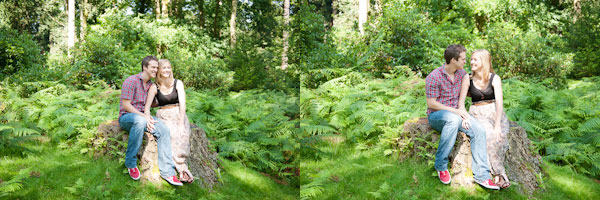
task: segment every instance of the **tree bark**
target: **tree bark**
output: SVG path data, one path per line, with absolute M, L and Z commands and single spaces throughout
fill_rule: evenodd
M 160 19 L 161 15 L 160 17 L 161 13 L 161 0 L 155 0 L 155 5 L 154 12 L 157 20 Z
M 235 46 L 236 42 L 236 24 L 237 6 L 238 0 L 232 0 L 232 10 L 230 19 L 229 23 L 230 33 L 230 43 L 232 50 Z
M 162 0 L 161 4 L 162 4 L 161 12 L 161 16 L 164 20 L 164 18 L 168 18 L 169 17 L 168 8 L 170 1 L 171 0 Z
M 284 0 L 284 27 L 282 39 L 283 39 L 283 43 L 282 60 L 281 69 L 284 70 L 288 67 L 288 55 L 287 57 L 288 48 L 289 44 L 288 43 L 289 32 L 288 32 L 290 20 L 289 16 L 290 14 L 290 0 Z
M 359 18 L 358 24 L 359 26 L 359 30 L 361 35 L 364 35 L 364 23 L 366 23 L 368 15 L 369 1 L 367 0 L 359 0 L 359 12 L 358 10 Z
M 190 148 L 190 154 L 188 160 L 188 166 L 195 179 L 194 184 L 199 183 L 204 187 L 212 190 L 213 186 L 218 185 L 217 172 L 219 166 L 217 157 L 217 153 L 211 150 L 209 141 L 206 136 L 204 130 L 191 123 Z M 121 129 L 117 120 L 102 123 L 98 128 L 97 133 L 90 147 L 93 151 L 95 159 L 106 156 L 120 159 L 124 159 L 129 134 Z M 156 139 L 151 133 L 145 132 L 143 138 L 143 144 L 137 156 L 139 161 L 141 175 L 143 183 L 152 183 L 160 187 L 162 180 L 158 166 L 158 152 Z
M 204 0 L 197 0 L 198 13 L 199 17 L 199 26 L 200 28 L 204 28 L 205 20 L 204 4 Z
M 85 37 L 87 28 L 87 17 L 88 13 L 87 12 L 87 8 L 88 0 L 82 0 L 80 3 L 80 40 L 81 42 L 85 41 Z
M 69 50 L 74 46 L 75 40 L 75 0 L 68 0 L 68 28 L 67 26 L 68 32 L 68 39 L 67 43 Z
M 537 177 L 542 174 L 541 163 L 541 157 L 536 153 L 530 151 L 530 141 L 525 130 L 514 122 L 510 122 L 510 130 L 508 137 L 509 148 L 505 156 L 505 160 L 504 164 L 508 178 L 511 183 L 511 188 L 514 187 L 521 192 L 525 192 L 531 194 L 540 186 Z M 417 118 L 405 122 L 403 128 L 403 132 L 400 137 L 396 139 L 396 148 L 401 152 L 400 157 L 401 161 L 409 157 L 418 157 L 427 160 L 434 161 L 437 148 L 436 144 L 439 140 L 439 133 L 431 128 L 428 123 L 427 118 Z M 459 132 L 453 149 L 449 156 L 449 165 L 452 177 L 452 187 L 473 188 L 474 184 L 471 166 L 472 158 L 470 148 L 470 141 L 466 134 Z
M 218 38 L 220 38 L 219 23 L 220 19 L 219 15 L 220 9 L 221 4 L 222 6 L 222 1 L 220 0 L 215 1 L 216 5 L 215 6 L 215 12 L 213 26 L 213 30 L 212 31 L 213 37 Z

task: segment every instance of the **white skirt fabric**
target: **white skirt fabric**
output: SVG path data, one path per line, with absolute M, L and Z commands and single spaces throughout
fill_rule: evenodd
M 172 152 L 173 158 L 175 165 L 176 169 L 180 175 L 180 179 L 182 177 L 182 173 L 186 173 L 190 177 L 190 181 L 194 179 L 189 169 L 186 160 L 190 154 L 190 124 L 187 115 L 185 115 L 183 120 L 184 126 L 182 127 L 178 125 L 180 120 L 179 117 L 179 106 L 176 106 L 172 108 L 162 109 L 158 109 L 156 116 L 164 122 L 169 129 L 170 133 Z
M 509 132 L 510 128 L 508 120 L 505 113 L 503 111 L 500 122 L 501 132 L 495 132 L 493 128 L 495 124 L 496 106 L 496 102 L 487 104 L 483 105 L 472 105 L 469 110 L 469 113 L 482 124 L 486 132 L 486 135 L 488 159 L 489 164 L 492 175 L 496 176 L 500 175 L 506 177 L 507 179 L 504 165 L 505 157 L 506 153 L 509 148 L 509 145 L 507 136 Z

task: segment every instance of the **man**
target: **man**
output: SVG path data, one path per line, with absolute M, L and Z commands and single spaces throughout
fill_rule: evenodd
M 139 180 L 140 174 L 137 164 L 137 154 L 142 143 L 144 132 L 149 131 L 157 138 L 158 152 L 158 163 L 161 177 L 171 184 L 179 186 L 184 185 L 177 179 L 172 156 L 171 143 L 169 130 L 163 122 L 152 116 L 148 112 L 143 114 L 149 88 L 152 85 L 151 78 L 155 78 L 158 70 L 158 59 L 153 56 L 147 56 L 142 61 L 142 72 L 138 74 L 130 76 L 123 82 L 120 102 L 119 123 L 121 128 L 129 132 L 128 147 L 127 146 L 125 164 L 128 169 L 130 177 L 135 180 Z
M 448 163 L 448 156 L 454 145 L 458 131 L 463 132 L 471 138 L 472 166 L 475 182 L 488 189 L 499 189 L 491 179 L 490 171 L 487 165 L 486 138 L 485 131 L 478 121 L 473 118 L 466 112 L 458 109 L 458 104 L 462 78 L 468 74 L 463 68 L 466 61 L 466 50 L 464 46 L 460 45 L 449 45 L 444 53 L 445 64 L 431 72 L 426 78 L 426 96 L 428 109 L 427 112 L 430 126 L 441 133 L 439 145 L 436 153 L 435 164 L 434 166 L 438 173 L 440 181 L 445 184 L 449 184 L 451 180 L 447 165 Z

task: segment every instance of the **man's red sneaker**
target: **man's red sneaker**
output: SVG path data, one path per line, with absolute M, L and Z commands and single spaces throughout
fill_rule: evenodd
M 484 181 L 478 181 L 476 180 L 474 181 L 483 187 L 490 189 L 497 190 L 498 190 L 501 188 L 497 186 L 491 179 L 488 179 Z
M 138 168 L 136 167 L 134 168 L 128 168 L 129 173 L 130 177 L 134 180 L 139 180 L 140 178 L 140 173 Z
M 176 176 L 172 176 L 167 178 L 162 178 L 164 179 L 171 184 L 177 186 L 182 186 L 183 184 L 182 182 L 178 180 Z
M 438 172 L 438 176 L 441 182 L 445 184 L 449 184 L 451 181 L 451 177 L 448 171 L 447 170 L 445 171 L 436 171 Z

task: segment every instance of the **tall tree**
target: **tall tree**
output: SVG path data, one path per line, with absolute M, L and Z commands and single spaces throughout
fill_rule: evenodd
M 170 1 L 171 0 L 162 0 L 161 5 L 162 3 L 161 13 L 161 17 L 164 18 L 168 18 L 169 15 L 168 10 L 169 12 L 168 8 Z
M 205 20 L 204 2 L 204 0 L 196 0 L 196 2 L 198 10 L 199 19 L 198 23 L 200 28 L 204 28 Z
M 288 67 L 288 55 L 287 57 L 288 48 L 289 44 L 288 43 L 289 33 L 288 32 L 290 20 L 289 16 L 290 14 L 290 0 L 284 0 L 284 20 L 283 37 L 282 35 L 283 43 L 282 60 L 281 69 L 284 70 Z
M 67 25 L 68 33 L 68 39 L 67 44 L 69 49 L 70 49 L 74 46 L 75 40 L 75 0 L 68 0 L 68 8 L 67 6 L 68 14 L 68 27 Z
M 232 0 L 232 7 L 230 21 L 229 23 L 230 27 L 230 42 L 231 48 L 233 48 L 235 47 L 236 39 L 236 32 L 235 34 L 236 28 L 236 24 L 237 6 L 238 0 Z
M 359 22 L 358 22 L 360 34 L 363 35 L 364 35 L 364 23 L 366 23 L 368 14 L 369 2 L 368 0 L 359 0 L 359 13 L 358 11 L 359 17 Z
M 85 39 L 85 37 L 87 26 L 87 17 L 88 13 L 87 8 L 88 0 L 83 0 L 81 1 L 80 2 L 80 7 L 79 5 L 80 11 L 80 41 L 82 41 L 82 43 Z
M 160 19 L 161 13 L 161 0 L 155 0 L 155 7 L 154 11 L 156 18 L 156 19 Z
M 216 5 L 215 4 L 214 20 L 212 33 L 214 38 L 220 38 L 219 23 L 219 19 L 220 19 L 219 15 L 221 4 L 222 6 L 222 1 L 220 0 L 215 1 Z

